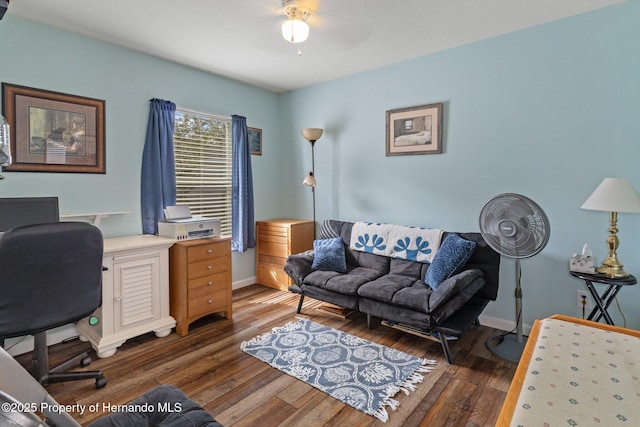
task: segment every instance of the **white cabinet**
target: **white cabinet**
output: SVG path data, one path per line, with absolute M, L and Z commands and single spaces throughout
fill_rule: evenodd
M 176 323 L 169 311 L 169 248 L 175 240 L 162 237 L 149 235 L 140 235 L 105 239 L 103 265 L 107 269 L 103 272 L 102 305 L 93 315 L 79 321 L 75 326 L 81 340 L 90 342 L 100 358 L 110 357 L 127 339 L 153 331 L 159 338 L 169 334 Z

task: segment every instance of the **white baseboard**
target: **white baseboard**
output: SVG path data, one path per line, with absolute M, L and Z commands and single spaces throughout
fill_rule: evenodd
M 10 355 L 14 356 L 33 351 L 34 341 L 33 336 L 29 335 L 30 336 L 7 339 L 6 338 L 4 347 Z M 74 324 L 70 324 L 52 330 L 47 333 L 47 344 L 50 345 L 56 344 L 68 339 L 76 337 L 78 336 Z
M 479 320 L 481 325 L 498 329 L 505 331 L 510 331 L 516 328 L 516 322 L 484 315 L 480 315 Z M 532 325 L 523 324 L 523 334 L 527 336 L 530 332 Z
M 240 289 L 241 288 L 252 285 L 256 283 L 256 277 L 254 276 L 249 278 L 236 281 L 232 283 L 232 290 Z

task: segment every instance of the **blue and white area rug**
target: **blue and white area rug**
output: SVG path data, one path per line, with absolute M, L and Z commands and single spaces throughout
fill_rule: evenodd
M 422 373 L 432 371 L 435 361 L 415 357 L 400 351 L 368 341 L 311 321 L 301 317 L 297 321 L 275 328 L 269 333 L 263 334 L 241 344 L 243 351 L 355 408 L 384 422 L 388 420 L 387 408 L 396 409 L 400 402 L 392 398 L 402 390 L 406 395 L 415 390 L 415 385 L 423 381 Z

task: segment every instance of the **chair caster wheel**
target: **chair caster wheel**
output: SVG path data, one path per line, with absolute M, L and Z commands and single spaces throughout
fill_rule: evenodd
M 101 378 L 96 378 L 95 384 L 95 388 L 98 389 L 100 389 L 106 386 L 107 384 L 107 379 L 103 377 L 99 377 Z
M 80 361 L 80 365 L 81 367 L 85 367 L 87 366 L 91 363 L 92 359 L 88 356 L 84 358 Z

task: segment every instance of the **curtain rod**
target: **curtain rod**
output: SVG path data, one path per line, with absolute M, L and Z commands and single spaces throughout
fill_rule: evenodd
M 211 116 L 219 119 L 230 120 L 231 120 L 231 116 L 212 113 L 211 112 L 207 112 L 195 110 L 188 108 L 180 106 L 177 106 L 176 109 L 187 113 L 203 115 Z

